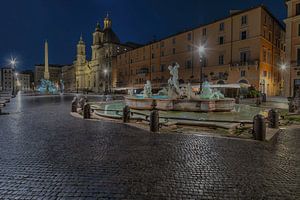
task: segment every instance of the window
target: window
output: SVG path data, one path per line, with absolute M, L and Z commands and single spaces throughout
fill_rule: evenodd
M 164 55 L 164 51 L 161 51 L 161 57 L 165 56 Z
M 163 40 L 160 44 L 161 47 L 164 47 L 164 42 Z
M 224 44 L 224 36 L 220 36 L 219 39 L 219 43 L 220 45 Z
M 245 15 L 246 16 L 242 16 L 241 20 L 241 24 L 242 26 L 247 25 L 247 16 Z
M 261 76 L 266 77 L 267 77 L 267 71 L 263 71 L 263 75 Z
M 188 33 L 187 38 L 190 42 L 192 39 L 192 34 L 190 33 Z
M 267 50 L 265 49 L 263 49 L 263 62 L 266 62 L 267 60 Z
M 267 62 L 271 64 L 271 52 L 272 51 L 268 50 L 267 57 Z
M 300 76 L 300 71 L 298 71 L 297 74 L 297 76 Z
M 240 61 L 241 63 L 245 63 L 249 61 L 250 56 L 250 52 L 248 51 L 242 51 L 244 52 L 240 52 Z
M 298 24 L 298 36 L 300 36 L 300 24 Z
M 247 31 L 242 31 L 240 36 L 241 38 L 241 40 L 243 40 L 247 39 Z
M 187 50 L 190 52 L 192 49 L 191 45 L 187 45 Z
M 297 66 L 300 66 L 300 49 L 297 49 Z
M 300 3 L 296 4 L 296 15 L 300 15 L 300 4 L 298 4 Z
M 240 75 L 241 77 L 245 77 L 246 75 L 246 71 L 244 70 L 242 70 Z
M 224 55 L 220 55 L 219 58 L 219 65 L 224 65 Z
M 155 58 L 155 56 L 152 52 L 152 55 L 151 56 L 153 60 Z
M 189 69 L 192 67 L 192 63 L 191 60 L 187 60 L 186 63 L 186 68 Z
M 206 36 L 207 32 L 206 28 L 205 27 L 202 31 L 202 35 L 205 36 Z
M 219 28 L 220 31 L 224 31 L 224 23 L 222 23 L 224 22 L 220 23 Z
M 165 66 L 166 65 L 162 64 L 160 70 L 162 72 L 166 71 L 165 70 Z
M 268 40 L 271 41 L 272 41 L 272 32 L 269 32 L 269 36 Z
M 176 53 L 176 49 L 174 48 L 173 47 L 172 53 L 175 54 Z
M 173 44 L 176 44 L 176 38 L 173 38 L 172 41 Z

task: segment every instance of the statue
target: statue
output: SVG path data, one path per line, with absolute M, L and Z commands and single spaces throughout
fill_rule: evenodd
M 158 95 L 163 96 L 167 96 L 168 95 L 168 91 L 167 88 L 163 87 L 165 88 L 162 88 L 162 89 L 158 91 Z
M 128 91 L 128 95 L 133 96 L 134 94 L 134 93 L 133 89 L 129 89 Z
M 178 68 L 180 67 L 178 63 L 176 63 L 174 67 L 170 66 L 168 68 L 170 72 L 171 77 L 170 78 L 168 81 L 168 96 L 171 98 L 176 98 L 180 95 L 180 91 L 178 77 L 179 79 L 178 72 Z
M 151 83 L 148 79 L 146 83 L 144 86 L 143 97 L 146 98 L 151 98 L 152 96 L 152 88 Z
M 186 95 L 188 100 L 190 100 L 192 98 L 193 94 L 192 87 L 190 83 L 188 83 L 186 90 Z
M 215 91 L 212 90 L 209 83 L 206 80 L 202 85 L 202 90 L 200 96 L 200 98 L 205 99 L 210 99 L 210 100 L 214 99 L 218 100 L 220 99 L 224 99 L 225 97 L 221 92 L 217 90 Z

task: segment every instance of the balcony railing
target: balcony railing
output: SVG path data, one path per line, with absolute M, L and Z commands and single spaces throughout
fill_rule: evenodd
M 258 66 L 259 65 L 259 61 L 257 60 L 248 60 L 250 61 L 242 62 L 232 62 L 230 66 L 235 67 L 244 66 L 248 66 L 253 65 Z

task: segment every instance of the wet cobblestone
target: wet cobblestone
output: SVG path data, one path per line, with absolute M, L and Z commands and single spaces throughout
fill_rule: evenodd
M 72 97 L 23 97 L 15 100 L 5 109 L 12 114 L 0 117 L 0 199 L 299 199 L 299 146 L 300 140 L 299 129 L 280 134 L 278 143 L 272 146 L 257 142 L 191 135 L 167 134 L 162 135 L 152 134 L 126 125 L 107 122 L 86 121 L 71 117 L 69 113 Z

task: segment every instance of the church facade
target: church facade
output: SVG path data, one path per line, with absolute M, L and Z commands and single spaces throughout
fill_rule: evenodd
M 95 30 L 93 34 L 93 43 L 91 47 L 92 52 L 91 55 L 91 59 L 87 61 L 86 50 L 86 46 L 81 35 L 79 42 L 78 42 L 77 46 L 77 53 L 76 58 L 73 64 L 75 68 L 76 83 L 75 86 L 77 91 L 89 91 L 97 93 L 101 93 L 110 92 L 112 89 L 112 61 L 118 54 L 123 53 L 133 48 L 130 44 L 121 44 L 120 40 L 117 36 L 112 29 L 112 23 L 111 19 L 107 15 L 104 21 L 104 26 L 102 30 L 99 23 L 97 23 Z

